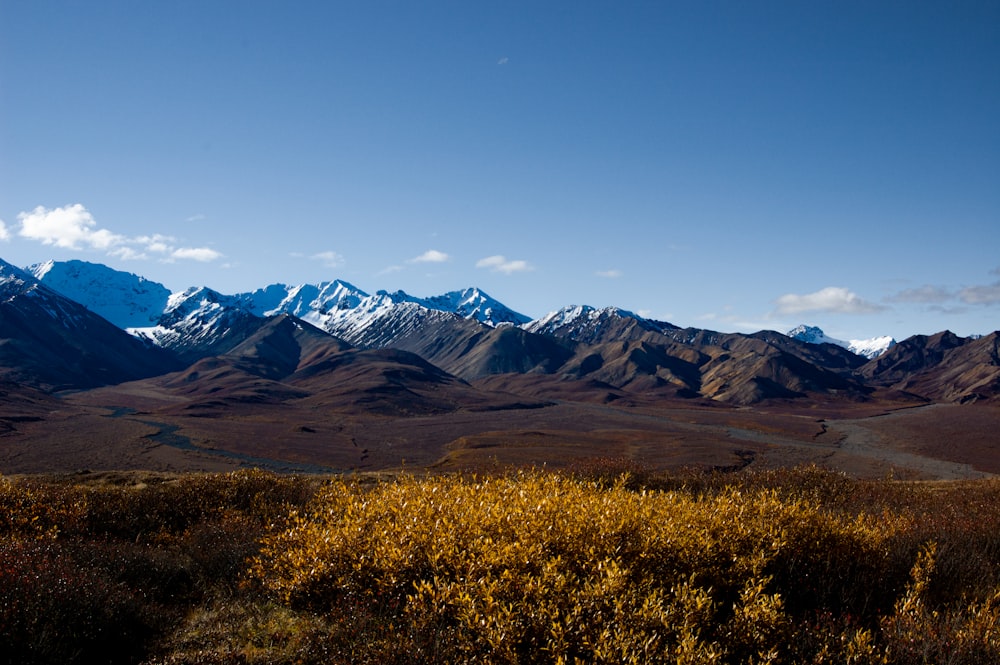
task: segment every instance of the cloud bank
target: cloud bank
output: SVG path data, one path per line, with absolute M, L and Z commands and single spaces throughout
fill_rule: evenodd
M 938 304 L 946 302 L 954 298 L 954 293 L 949 289 L 939 286 L 926 285 L 916 288 L 905 289 L 887 298 L 889 302 L 920 304 Z
M 157 258 L 162 261 L 188 260 L 210 262 L 222 257 L 222 253 L 208 247 L 177 247 L 175 238 L 163 234 L 129 237 L 99 227 L 91 213 L 80 203 L 49 210 L 41 205 L 29 212 L 18 213 L 19 228 L 18 236 L 37 241 L 43 244 L 78 251 L 89 250 L 102 251 L 109 255 L 125 260 L 139 260 Z M 0 221 L 0 239 L 9 234 Z
M 775 302 L 777 306 L 776 310 L 777 314 L 797 314 L 807 312 L 822 312 L 846 314 L 868 314 L 886 310 L 885 306 L 869 302 L 845 288 L 839 287 L 827 287 L 813 293 L 805 294 L 788 294 L 780 296 Z
M 926 285 L 917 288 L 905 289 L 887 298 L 889 302 L 909 303 L 940 307 L 947 305 L 952 306 L 958 301 L 965 305 L 991 306 L 1000 304 L 1000 281 L 989 284 L 974 285 L 956 289 L 942 286 Z M 990 274 L 1000 274 L 999 270 L 993 270 Z
M 968 304 L 979 305 L 993 305 L 1000 304 L 1000 282 L 989 285 L 985 285 L 969 287 L 962 289 L 959 293 L 959 299 Z

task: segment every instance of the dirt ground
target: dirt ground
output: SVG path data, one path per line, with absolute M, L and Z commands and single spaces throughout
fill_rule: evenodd
M 403 417 L 382 417 L 293 404 L 250 405 L 191 416 L 177 415 L 176 401 L 160 395 L 106 389 L 67 396 L 42 416 L 12 423 L 0 433 L 0 474 L 127 470 L 174 472 L 226 470 L 250 466 L 290 472 L 350 472 L 400 469 L 485 470 L 511 466 L 561 467 L 598 458 L 623 458 L 651 468 L 695 467 L 733 470 L 815 464 L 861 477 L 932 479 L 974 478 L 1000 473 L 1000 408 L 986 405 L 816 404 L 793 402 L 738 408 L 696 401 L 633 402 L 626 406 L 568 401 L 557 401 L 543 408 L 505 409 Z

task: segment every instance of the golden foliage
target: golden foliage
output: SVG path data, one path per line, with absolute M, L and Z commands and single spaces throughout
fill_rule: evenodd
M 984 664 L 1000 662 L 1000 483 L 985 481 L 936 485 L 854 480 L 814 468 L 734 474 L 611 473 L 613 466 L 598 465 L 574 474 L 528 471 L 502 476 L 440 476 L 326 481 L 254 471 L 144 479 L 143 485 L 78 485 L 73 478 L 0 480 L 0 655 L 0 662 L 282 663 L 739 663 L 899 665 L 914 663 Z
M 858 561 L 874 561 L 906 521 L 831 513 L 806 499 L 789 499 L 772 490 L 727 490 L 708 497 L 679 492 L 628 491 L 624 480 L 609 487 L 550 474 L 526 472 L 503 478 L 406 478 L 367 490 L 345 481 L 333 481 L 319 493 L 307 511 L 294 515 L 289 529 L 266 538 L 253 573 L 270 590 L 290 605 L 320 611 L 359 595 L 374 603 L 394 599 L 404 605 L 406 620 L 423 629 L 447 630 L 452 649 L 464 659 L 486 662 L 789 662 L 795 655 L 796 625 L 785 608 L 786 595 L 802 603 L 801 579 L 820 578 L 833 565 L 856 566 Z M 842 637 L 850 645 L 840 652 L 872 652 L 869 633 L 853 628 Z

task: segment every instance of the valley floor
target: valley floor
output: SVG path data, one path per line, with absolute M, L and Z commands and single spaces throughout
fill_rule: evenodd
M 741 408 L 687 400 L 633 401 L 625 405 L 566 400 L 486 410 L 461 409 L 445 413 L 402 416 L 384 416 L 297 403 L 228 405 L 213 411 L 188 414 L 175 398 L 116 387 L 67 395 L 24 416 L 10 418 L 0 436 L 0 474 L 70 472 L 81 470 L 222 471 L 251 467 L 281 472 L 329 473 L 401 469 L 480 470 L 530 466 L 556 468 L 599 459 L 627 460 L 650 469 L 768 469 L 814 464 L 861 478 L 968 479 L 1000 474 L 1000 408 L 988 405 L 818 404 L 801 405 L 793 401 Z

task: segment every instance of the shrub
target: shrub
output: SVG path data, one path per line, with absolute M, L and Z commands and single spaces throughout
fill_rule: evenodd
M 409 622 L 425 634 L 448 635 L 449 648 L 462 658 L 490 662 L 646 662 L 651 658 L 724 659 L 725 663 L 787 656 L 795 628 L 784 599 L 792 599 L 796 614 L 868 610 L 850 587 L 861 578 L 868 584 L 882 578 L 884 562 L 879 556 L 897 526 L 894 521 L 829 514 L 806 500 L 786 500 L 772 490 L 724 491 L 710 497 L 671 492 L 631 492 L 621 483 L 612 487 L 550 474 L 528 472 L 504 478 L 408 478 L 365 491 L 347 482 L 334 482 L 322 490 L 308 510 L 294 517 L 288 530 L 267 538 L 253 571 L 262 584 L 291 606 L 325 613 L 347 601 L 398 609 L 392 615 L 393 624 Z M 862 639 L 855 629 L 849 639 Z
M 12 663 L 126 662 L 143 653 L 151 629 L 144 621 L 142 604 L 128 587 L 120 584 L 98 568 L 84 564 L 70 556 L 60 544 L 50 540 L 18 541 L 4 539 L 0 544 L 0 659 Z
M 527 471 L 492 477 L 456 476 L 387 478 L 365 483 L 339 477 L 329 482 L 250 471 L 183 476 L 140 487 L 75 485 L 71 481 L 0 480 L 0 662 L 217 663 L 516 663 L 601 662 L 877 664 L 948 663 L 975 665 L 1000 662 L 1000 484 L 989 481 L 941 484 L 858 481 L 812 468 L 756 473 L 661 473 L 606 459 L 561 474 Z
M 279 524 L 291 505 L 304 503 L 315 485 L 311 480 L 250 470 L 226 474 L 198 474 L 142 487 L 108 486 L 91 487 L 30 479 L 14 482 L 0 477 L 0 661 L 13 663 L 134 662 L 175 626 L 189 609 L 218 595 L 233 595 L 265 529 Z

